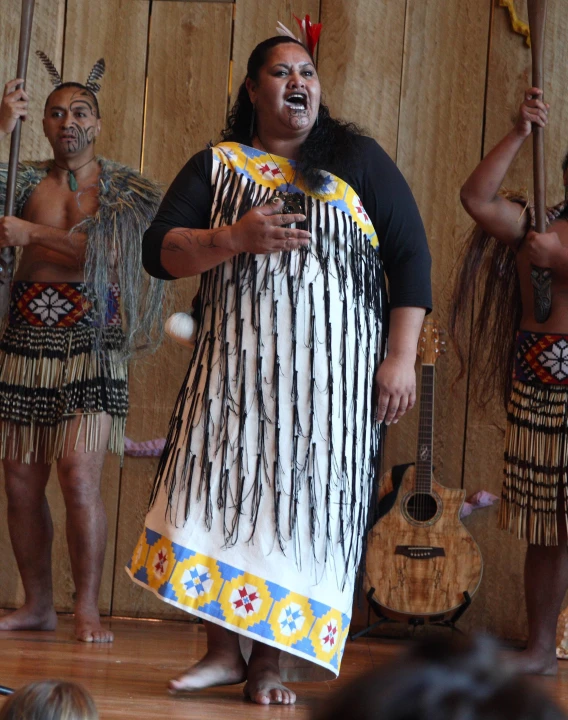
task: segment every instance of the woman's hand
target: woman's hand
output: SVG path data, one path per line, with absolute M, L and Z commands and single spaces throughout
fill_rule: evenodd
M 274 197 L 267 205 L 250 209 L 240 220 L 230 227 L 231 239 L 235 253 L 267 254 L 275 252 L 290 251 L 309 245 L 311 234 L 307 231 L 282 226 L 305 221 L 306 216 L 302 214 L 282 214 L 283 203 L 282 199 Z
M 519 115 L 515 127 L 516 134 L 520 137 L 525 138 L 531 134 L 533 124 L 544 128 L 548 122 L 548 111 L 550 106 L 539 99 L 543 94 L 543 90 L 536 88 L 530 88 L 525 91 L 525 98 L 520 108 Z
M 27 117 L 29 97 L 23 89 L 16 88 L 24 82 L 22 79 L 16 79 L 6 83 L 3 96 L 0 105 L 0 138 L 12 132 L 19 118 L 25 119 Z
M 385 421 L 387 425 L 397 422 L 406 412 L 414 407 L 416 400 L 416 382 L 415 367 L 418 340 L 425 314 L 425 309 L 416 307 L 397 307 L 390 310 L 390 317 L 387 356 L 379 367 L 375 377 L 377 405 L 377 422 Z
M 414 364 L 415 356 L 410 360 L 408 354 L 404 356 L 398 356 L 389 352 L 376 373 L 377 422 L 385 421 L 386 425 L 397 422 L 406 412 L 414 407 L 416 400 L 416 377 Z

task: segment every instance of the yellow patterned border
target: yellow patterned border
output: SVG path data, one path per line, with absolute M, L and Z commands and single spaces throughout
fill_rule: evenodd
M 133 580 L 156 594 L 159 598 L 188 612 L 317 664 L 338 675 L 351 618 L 338 610 L 248 572 L 176 544 L 161 534 L 146 528 L 126 569 Z
M 337 208 L 349 216 L 365 235 L 373 247 L 377 247 L 379 243 L 376 231 L 357 193 L 345 181 L 326 171 L 321 171 L 325 182 L 317 192 L 310 191 L 296 175 L 295 163 L 288 159 L 237 143 L 220 143 L 213 148 L 213 158 L 236 173 L 243 175 L 257 184 L 275 190 L 282 190 L 298 191 L 311 196 Z

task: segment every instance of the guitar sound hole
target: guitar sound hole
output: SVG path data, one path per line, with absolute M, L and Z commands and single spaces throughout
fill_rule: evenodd
M 408 514 L 414 521 L 421 522 L 426 522 L 430 520 L 436 515 L 438 507 L 437 503 L 434 497 L 426 493 L 413 493 L 407 501 L 407 510 Z

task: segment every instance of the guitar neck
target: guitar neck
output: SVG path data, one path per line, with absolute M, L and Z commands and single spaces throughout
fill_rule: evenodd
M 432 487 L 433 428 L 434 404 L 434 365 L 422 364 L 419 422 L 415 482 L 415 492 L 431 494 Z

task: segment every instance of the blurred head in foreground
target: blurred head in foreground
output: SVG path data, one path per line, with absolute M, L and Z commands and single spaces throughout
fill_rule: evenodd
M 98 714 L 93 700 L 86 690 L 77 684 L 69 682 L 52 680 L 28 684 L 9 697 L 0 710 L 0 720 L 98 720 Z
M 358 678 L 345 688 L 326 706 L 314 714 L 314 720 L 450 720 L 566 720 L 566 716 L 542 690 L 534 685 L 527 677 L 516 674 L 499 655 L 496 643 L 487 637 L 433 639 L 420 642 L 393 663 Z

